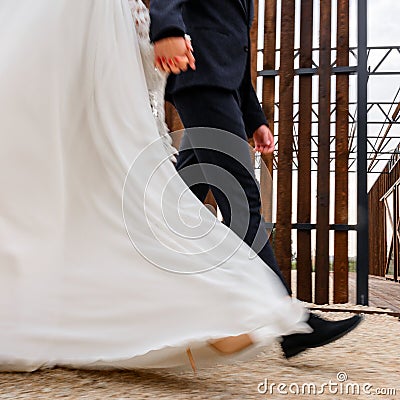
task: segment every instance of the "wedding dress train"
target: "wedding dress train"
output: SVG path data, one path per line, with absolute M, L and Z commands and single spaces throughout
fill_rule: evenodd
M 300 304 L 287 298 L 278 278 L 235 234 L 219 222 L 191 193 L 177 174 L 159 137 L 150 106 L 138 44 L 132 24 L 129 5 L 126 0 L 36 0 L 33 8 L 30 0 L 2 0 L 0 4 L 0 220 L 0 369 L 28 371 L 57 365 L 85 368 L 122 368 L 191 366 L 185 352 L 189 346 L 199 366 L 248 357 L 283 334 L 308 331 L 306 311 Z M 231 356 L 222 356 L 207 344 L 209 340 L 242 334 L 249 333 L 255 343 L 251 348 Z

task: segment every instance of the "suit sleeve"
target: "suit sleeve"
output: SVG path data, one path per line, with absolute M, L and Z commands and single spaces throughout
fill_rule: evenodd
M 242 101 L 242 109 L 244 124 L 245 122 L 246 134 L 250 139 L 253 135 L 254 131 L 258 129 L 261 125 L 265 125 L 269 126 L 267 119 L 262 109 L 255 91 L 252 84 L 249 82 L 248 87 L 247 95 Z
M 152 42 L 155 42 L 166 37 L 179 36 L 184 36 L 186 29 L 182 14 L 182 5 L 190 0 L 150 0 L 150 15 L 151 19 L 150 32 L 150 38 Z

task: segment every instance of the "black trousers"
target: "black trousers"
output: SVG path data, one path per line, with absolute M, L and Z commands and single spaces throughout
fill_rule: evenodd
M 242 238 L 279 277 L 290 295 L 291 293 L 279 268 L 269 241 L 264 219 L 260 213 L 261 204 L 259 186 L 255 177 L 241 109 L 240 93 L 223 89 L 210 87 L 201 87 L 182 90 L 173 95 L 173 101 L 177 110 L 186 129 L 177 162 L 177 169 L 186 183 L 197 197 L 203 202 L 210 188 L 212 191 L 223 217 L 224 223 Z M 196 129 L 205 127 L 214 129 Z

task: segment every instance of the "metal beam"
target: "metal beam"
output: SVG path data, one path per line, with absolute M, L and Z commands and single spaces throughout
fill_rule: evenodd
M 368 281 L 369 267 L 369 235 L 368 216 L 367 169 L 367 100 L 368 66 L 367 62 L 368 58 L 367 47 L 367 0 L 358 0 L 358 73 L 357 92 L 358 110 L 357 133 L 357 227 L 357 304 L 364 305 L 368 305 L 369 301 Z
M 350 74 L 357 74 L 357 66 L 337 66 L 335 67 L 331 67 L 331 75 Z M 312 76 L 319 74 L 319 68 L 315 67 L 302 67 L 294 70 L 294 74 L 299 76 L 308 75 Z M 275 69 L 265 69 L 258 72 L 258 76 L 270 77 L 271 76 L 279 76 L 279 71 Z

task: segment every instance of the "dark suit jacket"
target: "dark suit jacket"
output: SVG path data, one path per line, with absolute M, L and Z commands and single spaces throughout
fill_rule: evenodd
M 151 25 L 150 36 L 153 42 L 169 36 L 178 36 L 186 33 L 191 36 L 196 60 L 196 71 L 189 70 L 179 75 L 173 75 L 169 77 L 166 91 L 167 99 L 171 99 L 176 91 L 197 86 L 212 86 L 240 92 L 241 106 L 247 134 L 251 136 L 255 129 L 267 122 L 251 82 L 250 57 L 250 37 L 249 33 L 254 12 L 253 0 L 150 0 Z

